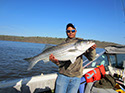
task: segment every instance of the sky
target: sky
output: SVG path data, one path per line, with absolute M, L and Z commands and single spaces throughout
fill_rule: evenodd
M 68 23 L 72 23 L 76 26 L 77 32 L 76 37 L 79 37 L 85 39 L 89 39 L 108 42 L 112 42 L 120 44 L 125 45 L 125 0 L 0 0 L 0 35 L 5 35 L 24 36 L 28 37 L 30 36 L 51 37 L 61 38 L 65 38 L 67 37 L 66 32 L 66 26 Z

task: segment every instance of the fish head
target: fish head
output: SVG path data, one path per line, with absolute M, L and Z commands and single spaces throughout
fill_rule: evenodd
M 85 50 L 89 48 L 96 43 L 92 42 L 93 41 L 87 41 L 81 40 L 77 42 L 76 41 L 75 48 L 82 51 L 83 50 Z

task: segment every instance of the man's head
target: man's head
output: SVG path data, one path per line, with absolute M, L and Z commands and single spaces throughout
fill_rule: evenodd
M 70 24 L 67 24 L 66 29 L 67 36 L 70 38 L 75 38 L 76 34 L 76 32 L 77 32 L 75 27 L 72 23 L 68 23 Z

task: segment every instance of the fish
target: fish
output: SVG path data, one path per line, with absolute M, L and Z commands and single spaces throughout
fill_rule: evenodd
M 76 58 L 86 52 L 86 50 L 87 50 L 96 43 L 93 43 L 95 42 L 84 40 L 72 40 L 74 41 L 62 43 L 55 46 L 52 46 L 48 48 L 46 48 L 39 54 L 33 57 L 23 59 L 25 60 L 29 62 L 30 62 L 29 66 L 27 70 L 33 69 L 31 68 L 38 62 L 42 60 L 45 62 L 45 63 L 50 61 L 49 58 L 49 57 L 52 53 L 55 57 L 57 59 L 60 61 L 66 61 L 70 60 L 72 64 L 75 62 Z

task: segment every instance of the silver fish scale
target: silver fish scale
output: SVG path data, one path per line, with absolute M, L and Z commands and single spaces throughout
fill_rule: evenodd
M 59 53 L 61 51 L 65 51 L 70 48 L 74 46 L 75 42 L 70 42 L 72 43 L 67 43 L 63 44 L 63 43 L 57 46 L 53 46 L 43 51 L 42 54 L 47 53 L 45 52 L 49 52 L 49 54 L 54 54 L 52 53 L 58 52 Z
M 55 46 L 48 49 L 42 52 L 43 55 L 44 53 L 44 57 L 48 57 L 51 53 L 52 54 L 56 57 L 63 55 L 70 49 L 74 47 L 73 45 L 68 45 L 64 47 L 57 47 Z

